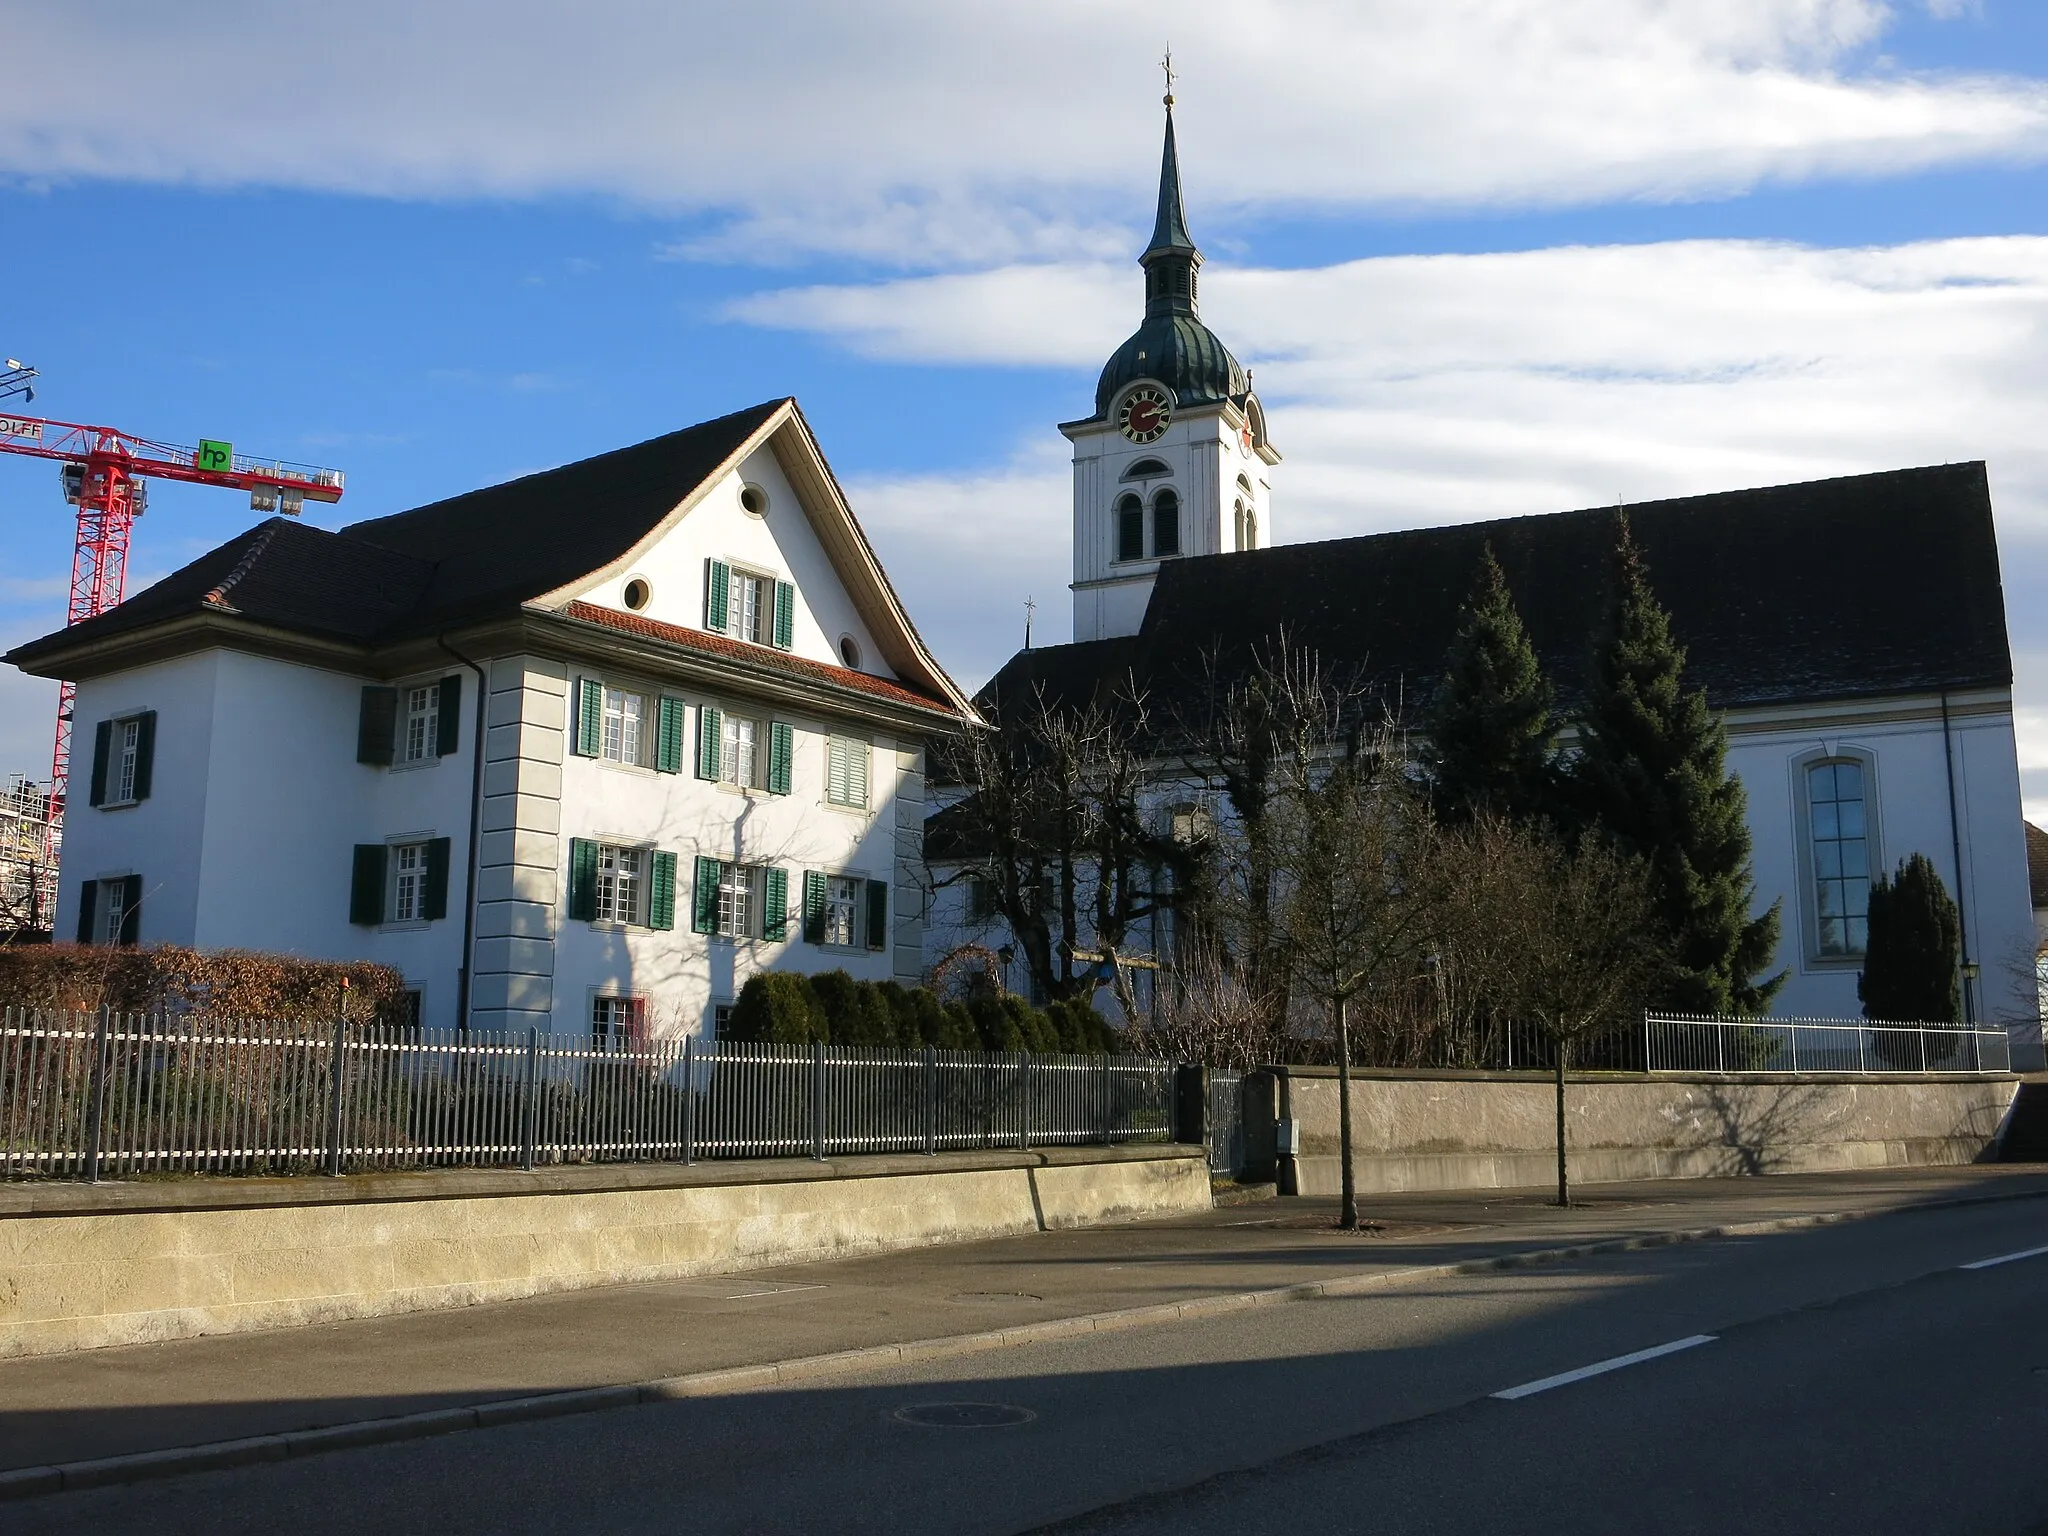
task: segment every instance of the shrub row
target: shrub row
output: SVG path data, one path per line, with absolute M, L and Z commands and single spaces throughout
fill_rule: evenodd
M 142 948 L 63 943 L 27 946 L 0 946 L 0 1004 L 64 1012 L 90 1012 L 105 1007 L 119 1013 L 206 1014 L 287 1022 L 331 1021 L 336 1017 L 347 980 L 347 1008 L 350 1018 L 392 1024 L 406 1021 L 406 986 L 398 971 L 365 962 L 333 962 L 247 951 L 202 952 L 169 946 Z
M 721 1038 L 729 1041 L 886 1047 L 1094 1054 L 1121 1049 L 1116 1033 L 1093 1008 L 1077 1003 L 1055 1003 L 1045 1010 L 1033 1009 L 1016 996 L 985 996 L 945 1004 L 930 989 L 857 980 L 842 970 L 813 975 L 773 971 L 755 975 L 743 986 Z

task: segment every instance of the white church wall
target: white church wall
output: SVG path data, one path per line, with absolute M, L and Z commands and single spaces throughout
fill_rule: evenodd
M 850 635 L 859 650 L 862 672 L 893 677 L 768 444 L 763 445 L 708 491 L 674 529 L 629 570 L 592 588 L 587 600 L 622 611 L 630 611 L 624 600 L 624 585 L 636 577 L 647 580 L 652 594 L 641 615 L 676 626 L 704 628 L 706 560 L 721 559 L 793 582 L 797 590 L 792 653 L 834 666 L 843 665 L 839 639 Z M 768 498 L 765 515 L 754 516 L 741 507 L 741 490 L 752 483 Z

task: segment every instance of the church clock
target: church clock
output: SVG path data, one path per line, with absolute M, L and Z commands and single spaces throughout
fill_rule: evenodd
M 1160 389 L 1149 385 L 1141 385 L 1125 396 L 1117 412 L 1117 426 L 1128 439 L 1138 444 L 1151 444 L 1165 433 L 1171 421 L 1172 399 Z

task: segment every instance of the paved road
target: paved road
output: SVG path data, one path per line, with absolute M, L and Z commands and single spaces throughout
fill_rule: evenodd
M 1012 1532 L 1047 1526 L 1089 1532 L 1436 1531 L 1998 1533 L 2048 1532 L 2048 1326 L 2048 1252 L 1973 1271 L 1961 1265 L 2048 1246 L 2048 1201 L 2020 1200 L 1628 1254 L 1056 1343 L 820 1385 L 583 1416 L 0 1507 L 7 1532 L 564 1532 Z M 1493 1394 L 1702 1334 L 1712 1340 L 1510 1400 Z M 965 1429 L 908 1422 L 938 1404 L 1018 1409 L 1018 1423 Z

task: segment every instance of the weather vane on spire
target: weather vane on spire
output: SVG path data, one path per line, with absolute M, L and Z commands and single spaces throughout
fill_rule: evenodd
M 1174 104 L 1173 87 L 1177 77 L 1172 67 L 1170 43 L 1166 49 L 1162 64 L 1166 85 L 1166 93 L 1163 99 L 1164 105 L 1170 108 Z

